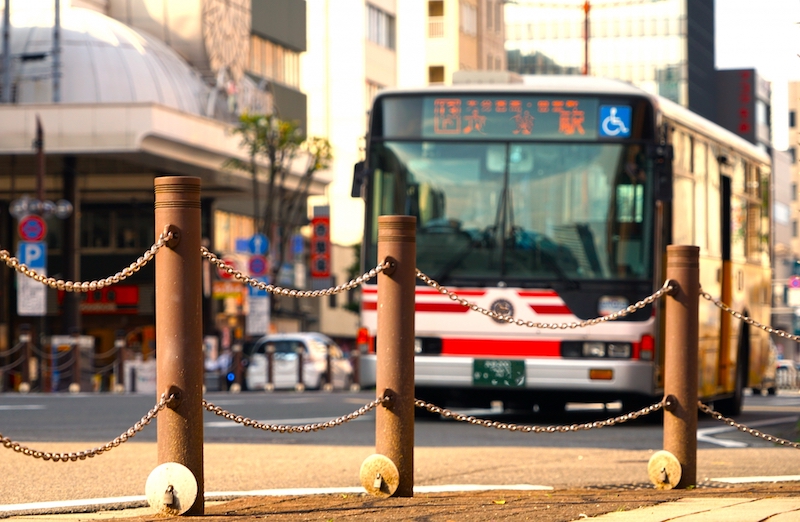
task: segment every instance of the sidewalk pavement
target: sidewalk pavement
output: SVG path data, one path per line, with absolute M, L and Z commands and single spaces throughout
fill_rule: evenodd
M 413 499 L 403 499 L 403 506 L 393 506 L 392 520 L 474 520 L 470 517 L 460 518 L 458 513 L 449 513 L 443 518 L 419 513 L 417 504 L 425 504 L 433 494 L 437 503 L 446 504 L 458 499 L 475 504 L 475 493 L 490 491 L 496 497 L 513 495 L 513 491 L 547 491 L 549 512 L 538 510 L 536 504 L 526 508 L 520 503 L 507 519 L 525 519 L 555 521 L 572 521 L 595 520 L 606 522 L 664 522 L 678 519 L 689 522 L 758 522 L 768 520 L 772 522 L 792 522 L 800 520 L 800 483 L 795 482 L 782 496 L 774 496 L 764 491 L 754 497 L 730 496 L 723 490 L 700 496 L 682 496 L 682 492 L 673 491 L 675 499 L 636 509 L 616 510 L 591 516 L 584 514 L 571 516 L 558 509 L 558 502 L 576 504 L 575 497 L 559 498 L 552 488 L 544 486 L 417 486 Z M 365 495 L 361 487 L 348 488 L 292 489 L 262 491 L 206 493 L 205 514 L 215 519 L 245 520 L 260 518 L 287 520 L 390 520 L 375 514 L 374 504 L 389 501 Z M 149 506 L 144 496 L 62 502 L 0 505 L 0 517 L 10 521 L 24 521 L 77 522 L 103 520 L 137 520 L 146 521 L 167 519 Z M 297 507 L 291 509 L 298 517 L 282 518 L 274 509 L 276 504 L 293 504 Z M 353 507 L 354 502 L 368 508 L 367 518 L 361 518 Z M 336 498 L 363 499 L 348 501 L 348 508 L 336 504 Z M 242 513 L 245 503 L 247 514 Z M 178 520 L 186 517 L 173 517 Z
M 204 447 L 206 513 L 215 513 L 213 520 L 239 521 L 266 514 L 271 521 L 315 520 L 360 521 L 375 520 L 488 521 L 481 509 L 498 513 L 494 519 L 551 521 L 596 520 L 655 522 L 682 516 L 681 521 L 779 521 L 800 520 L 800 456 L 794 448 L 770 447 L 737 449 L 719 448 L 698 450 L 697 475 L 698 489 L 657 491 L 647 479 L 647 463 L 654 450 L 546 447 L 417 447 L 414 455 L 415 485 L 428 487 L 409 499 L 381 499 L 362 494 L 357 472 L 365 458 L 374 453 L 374 447 L 285 444 L 242 444 L 208 443 Z M 23 521 L 163 520 L 145 503 L 145 481 L 158 462 L 155 442 L 130 442 L 104 455 L 78 462 L 43 462 L 0 447 L 0 519 Z M 500 484 L 490 491 L 470 491 L 463 487 L 445 488 L 449 484 Z M 96 444 L 88 443 L 58 443 L 60 451 L 81 450 Z M 323 488 L 312 495 L 308 487 Z M 514 490 L 512 485 L 527 485 Z

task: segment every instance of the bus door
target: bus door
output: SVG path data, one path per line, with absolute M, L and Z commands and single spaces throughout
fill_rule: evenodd
M 731 229 L 731 214 L 732 180 L 730 176 L 720 174 L 721 217 L 720 224 L 722 262 L 720 287 L 721 285 L 721 302 L 726 303 L 732 303 L 732 278 L 731 245 L 732 238 Z M 721 314 L 719 344 L 718 384 L 725 391 L 731 390 L 733 386 L 731 379 L 732 372 L 729 371 L 731 363 L 730 343 L 731 339 L 731 315 L 720 309 Z

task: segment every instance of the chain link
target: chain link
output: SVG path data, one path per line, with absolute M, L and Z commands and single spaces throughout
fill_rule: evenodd
M 0 432 L 0 442 L 4 447 L 34 458 L 40 458 L 46 461 L 60 462 L 83 460 L 94 457 L 115 448 L 131 439 L 155 418 L 176 396 L 163 393 L 156 404 L 149 412 L 130 428 L 119 436 L 102 446 L 83 451 L 66 453 L 41 451 L 30 448 L 5 437 Z
M 278 425 L 259 422 L 243 416 L 232 413 L 217 406 L 203 399 L 202 404 L 205 409 L 210 412 L 241 425 L 267 431 L 282 433 L 307 433 L 319 431 L 340 426 L 368 413 L 379 405 L 391 401 L 391 396 L 386 396 L 375 399 L 352 413 L 321 423 L 314 423 L 303 425 Z
M 743 321 L 749 325 L 756 327 L 771 334 L 774 334 L 780 337 L 789 339 L 800 342 L 800 336 L 794 335 L 787 332 L 761 323 L 747 316 L 740 312 L 734 310 L 719 299 L 713 297 L 701 288 L 700 291 L 700 296 L 705 299 L 711 302 L 716 306 L 736 318 Z
M 101 280 L 96 280 L 89 282 L 76 282 L 60 280 L 40 274 L 21 263 L 6 250 L 0 250 L 0 262 L 4 262 L 7 266 L 28 277 L 51 288 L 69 292 L 87 292 L 97 290 L 121 282 L 137 272 L 153 259 L 155 255 L 173 236 L 172 232 L 165 232 L 160 235 L 158 240 L 140 257 L 130 265 L 114 275 Z
M 265 283 L 249 276 L 228 265 L 215 254 L 211 252 L 205 247 L 201 247 L 201 255 L 220 270 L 228 274 L 237 280 L 250 286 L 277 295 L 302 298 L 328 296 L 351 290 L 359 286 L 373 278 L 391 266 L 391 262 L 387 261 L 382 262 L 372 269 L 360 276 L 351 280 L 347 283 L 326 289 L 309 291 L 292 289 L 285 288 Z
M 467 308 L 496 320 L 510 324 L 532 328 L 561 330 L 581 328 L 619 319 L 633 313 L 672 291 L 671 281 L 667 280 L 661 288 L 649 296 L 619 311 L 603 317 L 599 317 L 578 322 L 564 323 L 545 323 L 516 319 L 511 315 L 499 314 L 495 311 L 486 309 L 461 297 L 457 294 L 442 286 L 437 282 L 417 269 L 416 277 L 443 295 Z
M 655 412 L 663 408 L 665 404 L 666 398 L 661 401 L 633 412 L 604 420 L 578 424 L 546 426 L 522 425 L 492 421 L 458 413 L 452 411 L 415 398 L 415 406 L 441 416 L 458 421 L 490 428 L 527 433 L 560 433 L 594 429 L 621 424 Z
M 698 406 L 701 411 L 709 415 L 713 418 L 733 427 L 742 432 L 748 433 L 753 436 L 779 445 L 792 447 L 796 449 L 800 449 L 800 443 L 791 441 L 767 434 L 764 433 L 758 430 L 737 422 L 730 418 L 726 417 L 700 401 L 698 401 Z

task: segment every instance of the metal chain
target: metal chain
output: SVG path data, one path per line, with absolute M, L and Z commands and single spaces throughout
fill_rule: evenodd
M 604 420 L 578 424 L 548 426 L 522 425 L 493 421 L 457 413 L 452 411 L 415 398 L 415 406 L 435 414 L 461 422 L 515 432 L 532 433 L 559 433 L 595 429 L 624 423 L 657 411 L 663 408 L 665 404 L 666 398 L 662 401 L 633 412 Z
M 7 357 L 12 355 L 18 352 L 24 347 L 26 343 L 23 342 L 19 342 L 13 347 L 5 351 L 0 351 L 0 358 Z
M 789 446 L 800 450 L 800 443 L 791 441 L 770 435 L 753 428 L 750 428 L 743 424 L 737 422 L 730 418 L 724 416 L 718 412 L 715 411 L 710 407 L 698 400 L 698 406 L 701 411 L 709 415 L 715 419 L 721 421 L 730 426 L 734 427 L 740 431 L 761 439 L 784 446 Z
M 459 296 L 455 293 L 442 286 L 437 282 L 417 269 L 415 276 L 443 295 L 447 296 L 453 301 L 457 302 L 463 306 L 496 320 L 525 327 L 558 330 L 581 328 L 619 319 L 637 311 L 652 303 L 664 295 L 669 293 L 673 290 L 672 281 L 667 280 L 661 288 L 649 296 L 619 311 L 603 317 L 599 317 L 578 322 L 564 323 L 543 323 L 516 319 L 511 315 L 505 315 L 486 309 Z
M 215 254 L 211 252 L 205 247 L 201 247 L 201 255 L 214 265 L 220 270 L 230 275 L 238 281 L 273 294 L 278 295 L 300 298 L 328 296 L 351 290 L 359 286 L 373 278 L 390 267 L 392 263 L 388 261 L 384 261 L 372 269 L 360 276 L 351 280 L 347 283 L 321 290 L 317 290 L 309 291 L 285 288 L 260 281 L 245 274 L 228 265 Z
M 740 312 L 734 310 L 719 299 L 713 297 L 701 288 L 700 291 L 700 296 L 709 301 L 724 311 L 752 326 L 756 327 L 769 333 L 785 338 L 800 342 L 800 336 L 794 335 L 787 332 L 761 323 L 747 316 Z
M 0 442 L 4 447 L 34 458 L 40 458 L 46 461 L 61 462 L 83 460 L 94 457 L 117 447 L 132 438 L 154 419 L 176 396 L 172 394 L 168 396 L 164 392 L 156 404 L 149 412 L 130 428 L 119 436 L 104 445 L 87 450 L 76 452 L 65 453 L 53 452 L 47 452 L 33 449 L 11 440 L 0 433 Z
M 173 236 L 172 232 L 165 232 L 160 235 L 158 240 L 140 257 L 130 265 L 114 275 L 101 280 L 96 280 L 89 282 L 76 282 L 60 280 L 40 274 L 21 263 L 6 250 L 0 250 L 0 262 L 4 262 L 7 266 L 28 277 L 51 288 L 69 292 L 87 292 L 101 289 L 124 280 L 131 276 L 145 266 L 155 255 Z
M 378 406 L 391 400 L 391 396 L 386 396 L 375 399 L 352 413 L 321 423 L 315 423 L 303 425 L 278 425 L 258 422 L 249 418 L 234 414 L 215 405 L 205 400 L 202 401 L 203 407 L 210 412 L 244 426 L 267 431 L 283 433 L 309 433 L 339 426 L 364 415 Z

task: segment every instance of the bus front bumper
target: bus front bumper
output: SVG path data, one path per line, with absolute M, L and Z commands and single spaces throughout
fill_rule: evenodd
M 599 359 L 583 358 L 577 359 L 541 358 L 518 360 L 524 362 L 524 381 L 516 383 L 512 386 L 496 386 L 506 389 L 517 389 L 530 391 L 599 392 L 642 395 L 654 395 L 653 362 L 605 358 Z M 475 376 L 475 359 L 471 357 L 417 356 L 415 360 L 415 386 L 419 388 L 470 389 L 492 389 L 496 387 Z M 360 383 L 363 388 L 375 387 L 377 358 L 373 355 L 361 356 Z

